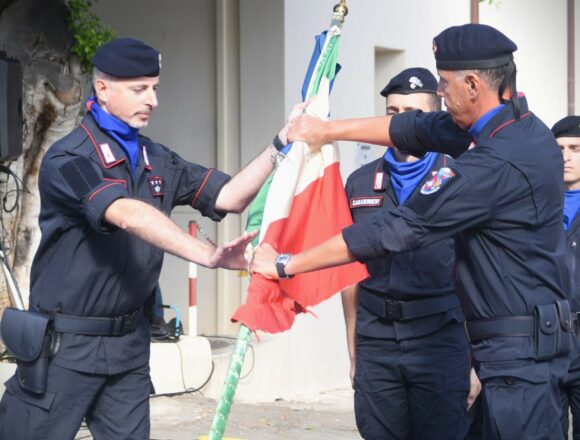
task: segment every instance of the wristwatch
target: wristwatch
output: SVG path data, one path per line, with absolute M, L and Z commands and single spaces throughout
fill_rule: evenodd
M 281 140 L 278 134 L 276 134 L 272 141 L 272 144 L 278 152 L 280 152 L 287 146 Z
M 288 279 L 293 277 L 295 275 L 290 275 L 286 274 L 285 268 L 288 263 L 292 257 L 292 254 L 285 253 L 287 254 L 280 254 L 276 257 L 275 262 L 276 269 L 279 277 L 281 279 Z

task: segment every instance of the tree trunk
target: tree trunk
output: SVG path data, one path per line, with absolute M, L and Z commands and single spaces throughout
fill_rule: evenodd
M 28 303 L 30 267 L 40 239 L 38 220 L 40 205 L 38 189 L 38 172 L 41 160 L 48 147 L 73 129 L 79 120 L 84 99 L 89 85 L 88 76 L 81 71 L 78 59 L 68 52 L 74 40 L 66 24 L 67 10 L 64 0 L 0 0 L 0 50 L 5 51 L 7 56 L 20 62 L 23 70 L 23 96 L 22 103 L 23 125 L 23 153 L 18 159 L 7 165 L 24 183 L 26 191 L 22 192 L 18 206 L 10 214 L 0 206 L 2 232 L 0 236 L 6 249 L 9 261 L 21 290 L 25 305 Z M 14 180 L 0 174 L 0 199 L 7 197 L 6 204 L 9 209 L 15 198 Z M 0 312 L 10 303 L 8 291 L 3 279 L 0 285 Z

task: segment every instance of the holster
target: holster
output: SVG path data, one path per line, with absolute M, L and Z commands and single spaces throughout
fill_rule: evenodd
M 46 388 L 51 341 L 51 321 L 50 317 L 34 312 L 21 310 L 13 308 L 5 308 L 0 325 L 0 335 L 7 349 L 17 359 L 17 375 L 20 385 L 29 391 L 40 394 L 44 393 Z
M 569 304 L 567 300 L 561 300 L 554 303 L 539 305 L 534 308 L 534 313 L 536 325 L 535 337 L 536 345 L 536 359 L 542 361 L 550 360 L 557 356 L 569 354 L 570 346 L 570 341 L 571 321 Z

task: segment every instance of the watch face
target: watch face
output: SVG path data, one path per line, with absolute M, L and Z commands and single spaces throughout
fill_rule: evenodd
M 280 263 L 284 265 L 286 265 L 288 262 L 290 258 L 291 257 L 287 254 L 281 254 L 276 257 L 276 263 Z
M 288 276 L 285 271 L 285 267 L 286 265 L 289 261 L 292 255 L 290 254 L 281 254 L 276 257 L 275 261 L 276 265 L 276 269 L 280 278 L 289 278 L 292 276 Z

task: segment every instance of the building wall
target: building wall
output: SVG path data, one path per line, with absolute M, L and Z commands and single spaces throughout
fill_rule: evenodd
M 510 37 L 519 46 L 514 56 L 518 71 L 517 86 L 527 97 L 531 110 L 550 127 L 567 114 L 567 19 L 566 0 L 551 1 L 539 0 L 503 0 L 497 5 L 490 5 L 485 2 L 480 5 L 480 22 L 492 25 Z M 580 32 L 580 23 L 576 23 L 577 33 Z
M 575 65 L 575 91 L 574 96 L 575 104 L 575 108 L 574 110 L 575 114 L 580 114 L 580 0 L 574 0 L 574 12 L 575 34 L 575 45 L 574 49 Z

